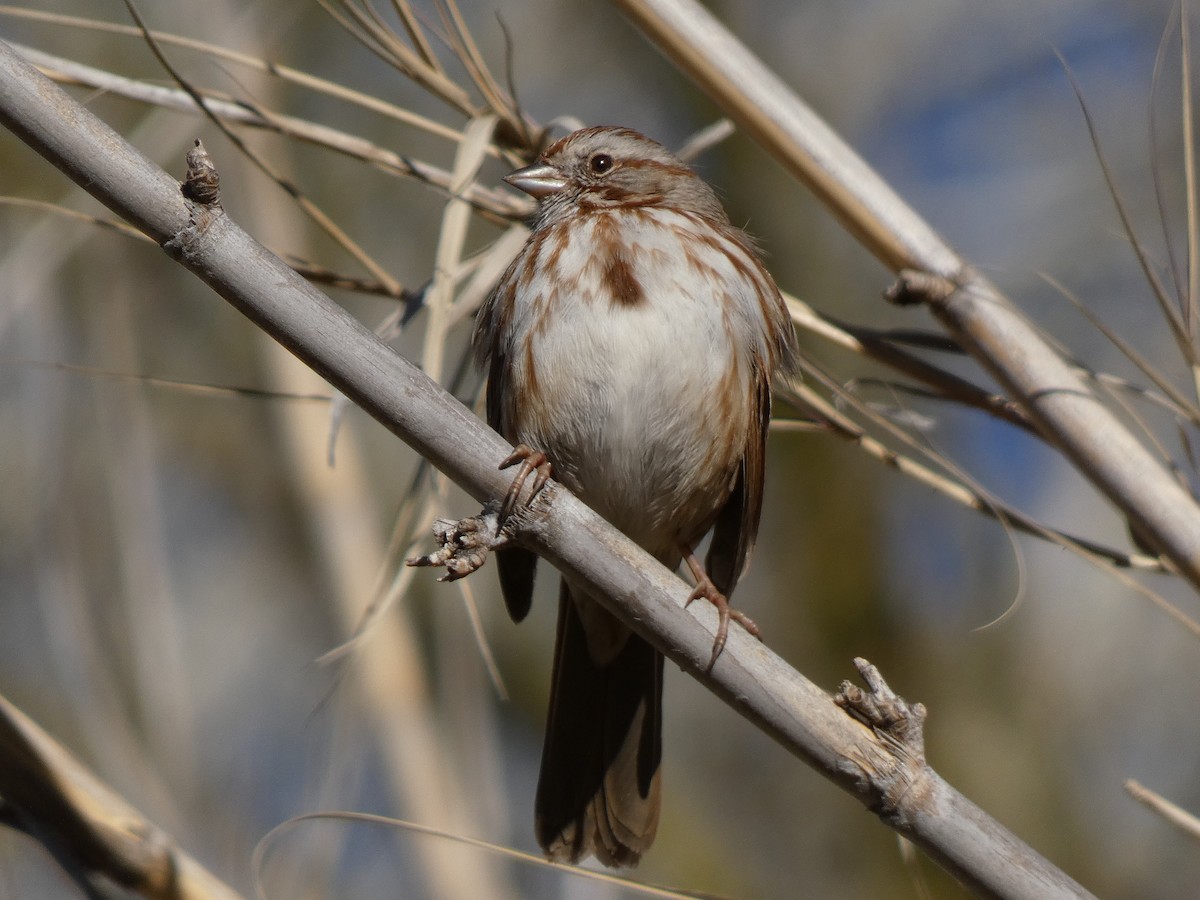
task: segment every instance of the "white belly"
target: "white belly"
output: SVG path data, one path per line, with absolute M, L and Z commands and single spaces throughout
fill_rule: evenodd
M 595 258 L 591 241 L 567 247 L 559 254 L 560 276 L 554 287 L 531 283 L 518 299 L 511 347 L 531 338 L 533 354 L 512 353 L 510 398 L 536 394 L 539 401 L 512 405 L 513 437 L 547 453 L 558 478 L 607 519 L 647 549 L 663 558 L 677 554 L 679 542 L 697 540 L 729 493 L 743 448 L 752 390 L 748 347 L 738 347 L 732 335 L 720 280 L 695 278 L 679 248 L 653 243 L 663 230 L 655 227 L 625 252 L 643 295 L 638 303 L 622 303 L 595 287 L 605 283 L 587 268 Z M 538 327 L 541 312 L 550 314 Z

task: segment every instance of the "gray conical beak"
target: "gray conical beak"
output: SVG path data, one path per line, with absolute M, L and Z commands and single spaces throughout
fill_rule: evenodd
M 533 197 L 539 199 L 563 190 L 567 185 L 567 180 L 560 170 L 547 163 L 538 163 L 516 170 L 503 178 L 506 182 Z

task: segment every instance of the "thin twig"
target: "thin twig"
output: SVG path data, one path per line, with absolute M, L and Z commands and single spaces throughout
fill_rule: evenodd
M 1171 403 L 1172 410 L 1195 424 L 1200 424 L 1200 408 L 1185 396 L 1143 355 L 1126 339 L 1110 327 L 1072 291 L 1054 277 L 1042 272 L 1040 277 L 1054 288 L 1072 304 L 1078 312 L 1082 315 L 1156 386 Z
M 411 42 L 426 64 L 436 71 L 443 72 L 443 66 L 428 41 L 407 0 L 392 0 L 392 5 L 402 23 Z
M 1156 154 L 1151 167 L 1155 198 L 1167 253 L 1168 266 L 1178 298 L 1185 297 L 1184 276 L 1181 271 L 1169 223 L 1166 198 L 1167 191 L 1162 177 L 1163 167 L 1158 163 Z M 1149 144 L 1153 151 L 1158 151 L 1157 107 L 1154 101 L 1159 94 L 1169 41 L 1179 17 L 1179 6 L 1176 2 L 1172 7 L 1157 48 L 1152 73 L 1150 95 L 1151 101 L 1148 106 L 1148 122 Z M 1188 317 L 1188 329 L 1194 329 L 1195 323 Z
M 387 173 L 412 178 L 446 193 L 450 190 L 451 175 L 446 170 L 428 163 L 398 154 L 364 139 L 324 125 L 233 100 L 223 98 L 201 91 L 207 109 L 223 120 L 269 130 L 367 162 Z M 20 45 L 10 45 L 57 81 L 91 87 L 139 101 L 190 112 L 200 111 L 192 97 L 182 89 L 172 89 L 128 78 Z M 523 218 L 532 210 L 528 199 L 511 192 L 494 190 L 473 182 L 467 186 L 463 198 L 478 211 L 498 223 Z
M 160 44 L 190 49 L 212 58 L 232 63 L 274 76 L 282 80 L 354 105 L 453 142 L 461 141 L 461 131 L 374 96 L 282 64 L 243 53 L 216 44 L 152 29 L 150 33 Z M 134 26 L 11 6 L 0 6 L 0 14 L 19 18 L 90 31 L 143 38 L 143 31 Z M 500 156 L 499 151 L 493 150 L 494 155 Z
M 1188 278 L 1186 295 L 1181 300 L 1192 346 L 1197 339 L 1197 305 L 1200 301 L 1200 216 L 1197 205 L 1198 201 L 1195 152 L 1195 127 L 1192 103 L 1191 46 L 1187 0 L 1181 0 L 1180 10 L 1181 58 L 1181 110 L 1187 220 L 1188 252 L 1187 268 Z M 1194 377 L 1200 376 L 1194 356 L 1192 363 Z M 1200 382 L 1195 382 L 1195 386 L 1200 400 Z
M 1186 326 L 1171 301 L 1154 267 L 1144 246 L 1138 238 L 1126 205 L 1106 156 L 1102 151 L 1097 129 L 1083 94 L 1082 88 L 1064 57 L 1058 53 L 1059 60 L 1077 99 L 1108 190 L 1116 208 L 1122 227 L 1130 242 L 1144 277 L 1154 296 L 1182 355 L 1191 367 L 1198 363 L 1197 353 L 1191 343 Z
M 390 294 L 399 298 L 403 291 L 402 285 L 292 182 L 280 175 L 258 154 L 251 150 L 241 138 L 222 122 L 221 118 L 210 111 L 203 97 L 179 72 L 170 62 L 150 31 L 132 0 L 122 0 L 143 33 L 145 41 L 160 64 L 201 110 L 251 163 L 286 192 L 312 221 L 361 264 L 378 280 L 387 286 Z
M 969 486 L 956 479 L 950 479 L 879 441 L 825 400 L 804 382 L 789 380 L 782 385 L 781 396 L 801 408 L 810 410 L 839 436 L 851 441 L 870 456 L 968 508 L 1003 520 L 1018 530 L 1078 549 L 1085 556 L 1092 554 L 1123 568 L 1163 572 L 1161 560 L 1144 554 L 1132 554 L 1050 528 L 993 498 L 987 498 L 977 486 Z M 804 361 L 805 372 L 813 380 L 822 384 L 867 417 L 872 415 L 856 398 L 841 391 L 835 381 L 814 365 Z M 875 422 L 921 454 L 934 457 L 939 464 L 944 461 L 882 417 L 874 416 Z M 1189 630 L 1200 632 L 1200 626 L 1193 624 Z
M 1135 780 L 1131 779 L 1125 782 L 1125 788 L 1134 798 L 1155 812 L 1168 822 L 1193 839 L 1200 840 L 1200 818 L 1145 787 Z
M 448 77 L 442 69 L 428 64 L 424 57 L 424 51 L 414 52 L 375 16 L 375 11 L 367 3 L 361 8 L 352 0 L 337 0 L 340 10 L 332 5 L 331 0 L 318 0 L 321 6 L 347 31 L 381 59 L 399 70 L 416 83 L 467 117 L 472 119 L 481 112 L 463 88 Z

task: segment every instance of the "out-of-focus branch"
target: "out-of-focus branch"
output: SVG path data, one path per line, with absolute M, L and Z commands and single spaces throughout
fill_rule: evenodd
M 762 146 L 819 196 L 870 251 L 897 273 L 915 272 L 926 286 L 940 283 L 944 289 L 907 293 L 924 303 L 1025 409 L 1043 434 L 1126 515 L 1136 533 L 1165 555 L 1194 586 L 1200 587 L 1200 506 L 1088 388 L 1085 383 L 996 288 L 958 256 L 908 205 L 787 86 L 695 0 L 614 0 L 657 45 Z
M 251 105 L 246 101 L 234 102 L 224 98 L 208 96 L 206 91 L 205 104 L 211 113 L 224 121 L 272 131 L 367 162 L 385 172 L 411 178 L 448 192 L 450 188 L 450 172 L 414 158 L 401 155 L 364 139 L 324 125 Z M 14 45 L 19 52 L 57 81 L 79 84 L 148 104 L 186 112 L 199 112 L 194 100 L 183 90 L 132 79 L 32 48 Z M 531 206 L 527 199 L 472 183 L 464 188 L 464 198 L 478 210 L 497 220 L 517 218 L 528 213 Z
M 1087 892 L 942 780 L 924 761 L 898 752 L 889 737 L 848 716 L 829 696 L 740 629 L 735 629 L 715 666 L 708 670 L 717 614 L 708 606 L 693 613 L 683 609 L 689 587 L 566 491 L 552 483 L 517 518 L 521 539 L 552 563 L 610 601 L 614 613 L 750 721 L 857 798 L 977 892 L 990 896 L 1045 898 L 1087 896 Z M 186 201 L 174 181 L 0 42 L 0 121 L 110 208 L 149 234 L 172 256 L 479 500 L 503 496 L 511 480 L 496 465 L 512 449 L 467 409 L 237 227 L 208 194 L 208 202 Z
M 109 896 L 116 885 L 144 897 L 183 900 L 232 900 L 240 896 L 180 849 L 173 840 L 104 783 L 4 697 L 0 696 L 0 809 L 5 823 L 24 831 L 42 843 L 89 896 Z
M 1125 788 L 1130 795 L 1156 813 L 1168 822 L 1193 839 L 1200 841 L 1200 818 L 1168 800 L 1159 794 L 1147 788 L 1134 779 L 1130 779 L 1125 782 Z

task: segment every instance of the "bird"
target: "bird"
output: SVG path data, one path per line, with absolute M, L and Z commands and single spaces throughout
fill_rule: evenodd
M 526 476 L 535 475 L 535 492 L 552 476 L 672 571 L 686 562 L 697 585 L 691 599 L 705 598 L 718 607 L 720 625 L 710 665 L 719 655 L 731 619 L 757 634 L 754 623 L 727 602 L 754 548 L 761 511 L 772 377 L 793 367 L 797 342 L 787 308 L 752 239 L 732 224 L 712 187 L 664 146 L 629 128 L 598 125 L 567 134 L 504 180 L 537 200 L 528 240 L 480 308 L 472 340 L 478 360 L 487 374 L 486 421 L 517 448 L 500 466 L 521 465 L 505 506 L 509 510 Z M 661 806 L 663 655 L 619 620 L 585 586 L 562 577 L 552 680 L 535 807 L 535 835 L 550 860 L 575 863 L 589 856 L 612 868 L 636 865 L 656 837 Z M 530 610 L 537 556 L 525 547 L 508 546 L 495 554 L 501 589 L 510 618 L 519 623 Z M 711 529 L 713 536 L 704 564 L 695 555 L 695 546 Z

